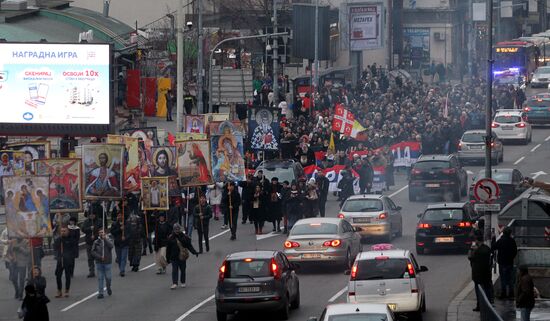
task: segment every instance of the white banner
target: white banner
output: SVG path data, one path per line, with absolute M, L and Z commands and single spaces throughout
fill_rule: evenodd
M 473 21 L 486 21 L 486 3 L 473 3 Z
M 350 50 L 357 51 L 368 49 L 376 49 L 382 47 L 382 23 L 383 19 L 382 4 L 373 4 L 371 5 L 353 6 L 349 8 L 349 28 Z

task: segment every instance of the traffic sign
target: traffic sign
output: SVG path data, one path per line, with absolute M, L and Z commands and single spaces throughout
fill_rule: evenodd
M 497 204 L 492 204 L 476 203 L 474 206 L 475 210 L 478 211 L 497 212 L 501 211 L 500 210 L 500 204 L 496 203 Z
M 497 183 L 492 179 L 487 178 L 483 178 L 478 180 L 474 186 L 473 190 L 474 196 L 478 201 L 486 203 L 490 203 L 498 198 L 500 194 L 500 189 Z

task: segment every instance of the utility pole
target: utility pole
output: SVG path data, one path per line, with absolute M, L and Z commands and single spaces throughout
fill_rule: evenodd
M 492 120 L 492 91 L 493 73 L 492 69 L 493 65 L 493 50 L 492 46 L 493 42 L 493 0 L 487 0 L 488 33 L 487 50 L 487 72 L 486 95 L 486 114 L 485 125 L 486 129 L 485 140 L 485 178 L 491 178 L 492 162 L 491 156 L 492 146 L 492 130 L 491 126 Z M 485 240 L 490 242 L 492 229 L 491 218 L 491 211 L 485 211 Z
M 469 26 L 468 31 L 469 29 L 468 36 L 468 71 L 469 79 L 471 80 L 473 76 L 474 52 L 474 47 L 475 31 L 474 26 L 475 28 L 475 23 L 473 20 L 473 0 L 469 0 L 468 3 L 469 9 L 468 7 Z
M 197 69 L 197 82 L 196 80 L 197 86 L 197 114 L 199 114 L 201 109 L 203 113 L 208 113 L 208 107 L 203 108 L 204 103 L 203 100 L 203 64 L 203 37 L 202 14 L 202 0 L 197 0 L 198 4 L 198 46 Z
M 181 131 L 183 128 L 182 119 L 183 121 L 183 82 L 184 70 L 183 66 L 184 62 L 183 53 L 183 35 L 184 23 L 183 4 L 183 0 L 179 0 L 179 4 L 177 12 L 177 71 L 176 82 L 177 86 L 176 97 L 176 131 Z
M 315 7 L 315 37 L 314 64 L 315 76 L 314 85 L 314 92 L 318 92 L 319 90 L 319 0 L 316 0 Z M 314 100 L 314 97 L 311 97 L 312 100 Z
M 276 36 L 273 39 L 273 101 L 274 107 L 278 107 L 279 99 L 278 76 L 278 40 Z M 278 0 L 273 0 L 273 33 L 277 33 L 278 29 L 277 16 L 277 4 Z

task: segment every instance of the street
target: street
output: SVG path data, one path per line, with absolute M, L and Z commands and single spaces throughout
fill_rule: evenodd
M 117 268 L 113 266 L 113 296 L 103 300 L 96 300 L 97 279 L 87 279 L 86 252 L 81 250 L 77 262 L 70 298 L 54 299 L 55 292 L 54 261 L 50 255 L 43 260 L 43 273 L 49 283 L 46 292 L 52 301 L 48 306 L 52 320 L 133 320 L 156 320 L 169 321 L 180 320 L 207 321 L 215 319 L 215 306 L 213 295 L 218 275 L 218 268 L 226 254 L 237 251 L 261 249 L 282 249 L 283 235 L 277 234 L 255 235 L 252 224 L 238 225 L 237 241 L 229 241 L 229 230 L 220 230 L 221 221 L 211 221 L 211 251 L 196 258 L 192 257 L 188 260 L 187 275 L 187 288 L 170 289 L 170 267 L 165 275 L 156 275 L 151 253 L 143 257 L 140 272 L 128 272 L 125 278 L 119 277 Z M 430 270 L 423 275 L 427 292 L 427 309 L 425 320 L 439 321 L 444 320 L 448 303 L 470 280 L 470 268 L 464 253 L 438 253 L 419 256 L 419 264 L 426 265 Z M 348 278 L 341 269 L 324 266 L 302 267 L 300 271 L 301 308 L 291 313 L 290 320 L 306 320 L 311 316 L 319 316 L 326 304 L 334 302 L 345 302 L 345 289 Z M 546 169 L 543 164 L 550 158 L 550 128 L 540 127 L 533 130 L 533 142 L 528 145 L 505 145 L 504 163 L 497 166 L 504 168 L 517 167 L 525 177 Z M 388 193 L 397 205 L 402 206 L 404 236 L 393 241 L 396 247 L 414 249 L 414 232 L 418 213 L 423 211 L 428 202 L 408 202 L 406 175 L 402 171 L 396 174 L 396 185 Z M 0 273 L 0 320 L 14 320 L 19 302 L 13 299 L 13 288 L 9 282 L 7 271 L 3 266 Z M 233 320 L 266 320 L 272 320 L 268 314 L 237 315 Z M 338 203 L 332 196 L 327 203 L 327 216 L 336 216 L 338 212 Z M 481 166 L 467 166 L 470 176 L 479 170 Z M 365 251 L 375 241 L 370 240 L 364 246 Z M 196 248 L 196 234 L 193 240 Z M 548 179 L 543 174 L 540 179 Z

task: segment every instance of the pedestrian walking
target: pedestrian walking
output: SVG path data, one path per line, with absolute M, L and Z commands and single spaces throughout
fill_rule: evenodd
M 96 219 L 96 214 L 93 212 L 89 212 L 88 216 L 82 225 L 82 231 L 85 235 L 85 239 L 87 259 L 89 273 L 87 276 L 89 279 L 95 277 L 95 268 L 94 259 L 91 254 L 91 251 L 93 243 L 97 238 L 98 232 L 101 227 L 102 222 Z
M 27 270 L 31 264 L 31 260 L 28 240 L 19 238 L 11 238 L 9 242 L 6 258 L 6 263 L 8 264 L 9 272 L 9 278 L 14 287 L 15 293 L 15 299 L 22 300 Z
M 198 253 L 191 244 L 191 239 L 186 235 L 183 232 L 180 224 L 176 223 L 173 227 L 173 231 L 168 238 L 167 251 L 167 260 L 172 266 L 172 284 L 171 289 L 176 289 L 179 281 L 182 288 L 186 287 L 186 263 L 189 256 L 189 252 L 198 257 Z
M 260 185 L 255 185 L 254 193 L 252 199 L 252 207 L 250 217 L 254 223 L 255 229 L 255 234 L 259 235 L 263 234 L 263 229 L 265 221 L 266 203 L 266 198 L 264 193 L 263 193 Z
M 66 227 L 62 227 L 60 231 L 61 235 L 56 238 L 54 242 L 54 248 L 55 258 L 57 261 L 55 272 L 57 287 L 57 293 L 56 298 L 69 297 L 72 276 L 73 276 L 76 255 L 75 250 L 76 249 L 74 237 L 70 235 L 69 229 Z M 62 293 L 63 285 L 62 279 L 63 273 L 65 276 L 65 290 L 64 294 Z
M 199 204 L 195 206 L 193 213 L 194 219 L 194 225 L 197 230 L 198 236 L 198 242 L 199 254 L 203 254 L 203 240 L 206 248 L 206 252 L 209 252 L 209 223 L 212 216 L 212 211 L 211 206 L 207 204 L 206 199 L 206 195 L 202 194 L 199 198 Z
M 512 235 L 512 230 L 508 227 L 506 227 L 498 241 L 492 241 L 492 250 L 497 252 L 497 262 L 499 266 L 499 272 L 501 287 L 500 299 L 514 298 L 513 282 L 514 268 L 514 260 L 517 254 L 517 245 Z
M 256 183 L 253 178 L 252 174 L 248 174 L 245 181 L 240 181 L 238 186 L 242 188 L 241 194 L 242 198 L 242 224 L 246 224 L 247 220 L 253 223 L 252 212 L 252 199 L 255 189 Z M 260 187 L 261 189 L 261 184 Z
M 129 249 L 128 254 L 129 262 L 133 272 L 138 272 L 142 254 L 142 238 L 145 232 L 143 232 L 143 228 L 137 216 L 132 215 L 129 220 L 128 228 L 125 231 L 125 237 L 128 238 L 128 243 Z
M 47 281 L 46 280 L 42 274 L 41 268 L 35 265 L 32 269 L 32 274 L 30 279 L 28 280 L 27 285 L 32 285 L 35 289 L 38 297 L 43 297 L 49 301 L 46 296 L 45 291 L 47 285 Z
M 226 219 L 228 223 L 231 230 L 231 235 L 230 240 L 236 240 L 236 234 L 238 218 L 239 208 L 241 204 L 241 198 L 237 190 L 234 182 L 228 182 L 227 188 L 222 197 L 222 208 Z
M 297 221 L 302 218 L 302 211 L 300 210 L 301 206 L 300 205 L 302 201 L 300 195 L 296 182 L 292 182 L 290 189 L 290 195 L 288 200 L 286 204 L 287 205 L 288 221 L 288 227 L 287 232 L 289 233 L 292 228 Z
M 317 189 L 314 178 L 312 178 L 308 181 L 307 185 L 306 204 L 306 209 L 305 214 L 306 218 L 315 217 L 317 216 L 318 212 L 318 207 L 319 199 Z
M 214 220 L 219 220 L 221 216 L 221 204 L 223 189 L 223 183 L 219 182 L 216 183 L 208 186 L 209 190 L 208 197 L 208 201 L 211 208 Z
M 166 120 L 169 121 L 173 121 L 172 118 L 172 111 L 174 103 L 175 97 L 172 90 L 170 89 L 168 89 L 165 95 L 167 111 Z
M 147 247 L 149 250 L 149 254 L 153 254 L 153 246 L 151 241 L 152 237 L 154 222 L 152 215 L 148 214 L 147 212 L 143 212 L 140 216 L 140 220 L 139 224 L 141 233 L 142 241 L 140 244 L 142 244 L 142 251 L 141 256 L 147 256 Z M 131 217 L 135 217 L 132 214 Z
M 480 296 L 478 288 L 478 284 L 482 288 L 491 303 L 494 301 L 493 296 L 493 290 L 491 270 L 492 264 L 490 247 L 483 243 L 483 237 L 476 236 L 476 239 L 473 243 L 468 253 L 468 258 L 470 262 L 472 274 L 472 280 L 476 288 L 476 298 L 477 300 L 476 307 L 472 310 L 477 312 L 480 311 Z
M 157 267 L 157 274 L 164 274 L 166 271 L 167 262 L 166 257 L 166 253 L 168 238 L 172 231 L 172 226 L 166 220 L 164 213 L 160 213 L 158 217 L 156 222 L 155 229 L 154 245 L 155 255 L 155 260 Z
M 94 241 L 92 252 L 93 257 L 96 259 L 96 265 L 98 280 L 98 294 L 97 299 L 104 299 L 104 289 L 106 285 L 106 287 L 108 296 L 112 295 L 112 254 L 113 242 L 110 237 L 107 236 L 105 229 L 100 229 L 99 232 L 98 239 Z
M 324 172 L 321 171 L 317 173 L 316 180 L 316 184 L 318 188 L 319 196 L 319 200 L 318 202 L 320 217 L 325 217 L 325 210 L 326 202 L 328 197 L 329 187 L 330 183 L 328 179 L 325 175 Z
M 267 190 L 263 190 L 267 195 L 267 199 L 268 221 L 272 222 L 273 228 L 272 232 L 281 232 L 280 224 L 282 217 L 282 196 L 281 194 L 282 190 L 282 186 L 279 182 L 277 177 L 273 177 L 269 186 Z
M 287 206 L 287 202 L 290 196 L 290 184 L 289 182 L 285 180 L 282 185 L 282 189 L 281 193 L 282 197 L 281 204 L 281 208 L 283 220 L 283 233 L 288 234 L 288 219 Z
M 116 221 L 112 223 L 110 230 L 112 236 L 114 240 L 114 244 L 116 256 L 116 262 L 119 268 L 119 275 L 123 278 L 125 275 L 125 270 L 127 263 L 128 259 L 129 247 L 129 243 L 126 232 L 128 230 L 130 230 L 128 221 L 124 221 L 122 213 L 118 213 Z
M 19 310 L 19 318 L 23 319 L 23 321 L 49 321 L 49 313 L 47 307 L 47 298 L 39 296 L 34 286 L 30 284 L 24 287 L 25 293 L 25 297 Z
M 33 238 L 30 238 L 30 243 L 32 250 L 32 261 L 34 266 L 36 266 L 41 267 L 41 263 L 42 259 L 45 255 L 43 247 L 43 238 L 41 237 L 37 237 Z
M 516 306 L 520 311 L 521 321 L 530 321 L 530 316 L 531 312 L 534 307 L 535 303 L 536 292 L 533 280 L 526 266 L 519 266 L 519 278 L 517 283 L 516 294 Z
M 69 222 L 67 226 L 69 232 L 69 236 L 72 240 L 72 243 L 74 247 L 73 252 L 75 255 L 75 263 L 77 258 L 79 258 L 79 244 L 81 233 L 81 231 L 77 224 L 77 217 L 72 216 L 69 218 Z M 71 279 L 74 275 L 74 268 L 73 268 L 71 276 Z
M 350 171 L 349 170 L 345 170 L 342 174 L 342 178 L 338 184 L 338 188 L 340 189 L 340 195 L 339 193 L 340 201 L 340 206 L 341 208 L 343 204 L 350 196 L 354 195 L 354 188 L 353 186 L 354 178 Z
M 373 167 L 367 157 L 364 157 L 360 162 L 360 164 L 357 169 L 356 169 L 359 175 L 359 180 L 360 194 L 370 194 L 371 192 L 374 175 Z

